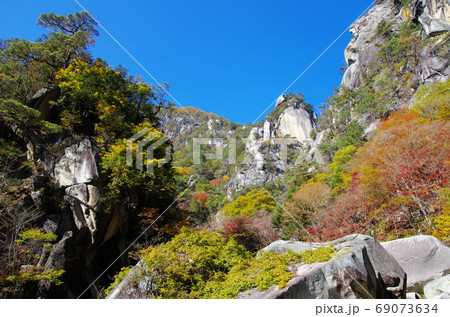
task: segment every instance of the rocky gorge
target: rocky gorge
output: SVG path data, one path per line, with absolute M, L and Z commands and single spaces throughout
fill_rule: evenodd
M 409 157 L 400 176 L 404 183 L 396 183 L 383 192 L 362 190 L 357 184 L 361 178 L 376 189 L 382 188 L 382 178 L 395 172 L 402 157 L 395 157 L 392 170 L 377 170 L 380 157 L 356 156 L 359 161 L 351 161 L 360 146 L 374 139 L 381 145 L 390 141 L 376 139 L 380 123 L 387 122 L 384 129 L 395 136 L 390 125 L 416 120 L 416 114 L 389 121 L 390 114 L 413 107 L 433 92 L 420 93 L 422 88 L 447 83 L 450 75 L 449 41 L 450 21 L 450 0 L 379 1 L 349 29 L 354 36 L 345 51 L 346 68 L 341 85 L 320 118 L 302 94 L 289 93 L 279 97 L 273 110 L 259 123 L 242 125 L 192 107 L 178 108 L 169 104 L 157 105 L 151 88 L 137 83 L 119 71 L 83 55 L 47 75 L 56 82 L 28 98 L 21 109 L 26 118 L 0 121 L 2 144 L 0 174 L 2 181 L 0 236 L 1 244 L 0 296 L 12 298 L 163 298 L 177 295 L 166 288 L 158 289 L 158 280 L 166 283 L 163 264 L 181 276 L 196 277 L 182 285 L 185 298 L 203 295 L 198 289 L 189 289 L 197 282 L 216 290 L 235 277 L 231 275 L 268 256 L 268 265 L 283 263 L 271 271 L 282 270 L 283 282 L 266 285 L 232 290 L 230 297 L 251 299 L 298 298 L 345 299 L 354 298 L 449 298 L 450 251 L 445 213 L 448 186 L 446 172 L 449 164 L 418 166 L 435 182 L 430 185 L 423 180 L 405 185 L 406 175 L 415 175 L 411 167 L 418 159 Z M 128 165 L 126 155 L 128 137 L 144 129 L 159 130 L 169 139 L 156 155 L 155 167 L 170 150 L 173 160 L 150 174 Z M 208 230 L 214 233 L 206 238 L 201 236 L 182 247 L 224 246 L 219 252 L 215 249 L 191 249 L 175 254 L 168 265 L 157 251 L 175 241 L 186 225 L 195 231 Z M 439 99 L 427 105 L 442 112 L 431 119 L 426 110 L 408 129 L 427 121 L 438 127 L 443 135 L 448 128 L 448 99 Z M 200 165 L 193 161 L 194 138 L 206 140 L 203 144 L 211 152 L 202 156 Z M 331 254 L 323 260 L 305 261 L 300 255 L 324 249 Z M 17 103 L 2 101 L 0 115 L 16 114 Z M 212 258 L 206 267 L 196 267 L 204 253 Z M 133 106 L 111 106 L 112 100 L 125 100 Z M 390 209 L 393 215 L 380 220 L 377 214 Z M 430 236 L 442 221 L 440 239 Z M 436 93 L 447 98 L 449 88 L 445 86 Z M 330 224 L 317 230 L 314 226 L 319 220 Z M 51 124 L 58 126 L 58 131 L 42 132 Z M 330 221 L 327 217 L 337 210 L 343 212 Z M 355 169 L 365 159 L 374 164 Z M 340 220 L 350 222 L 349 229 L 336 223 Z M 187 273 L 177 271 L 180 267 L 195 268 Z M 300 227 L 292 235 L 288 236 L 290 226 Z M 438 150 L 432 148 L 426 155 L 433 157 Z M 4 56 L 17 53 L 4 48 Z M 294 209 L 296 218 L 285 216 Z M 240 254 L 230 256 L 231 250 L 240 250 Z M 346 197 L 350 203 L 344 204 L 339 197 Z M 402 133 L 396 143 L 410 133 Z M 217 259 L 215 252 L 229 261 Z M 312 188 L 306 195 L 301 188 Z M 226 205 L 234 214 L 225 213 Z M 223 153 L 219 159 L 211 153 Z M 418 234 L 426 226 L 426 235 Z M 388 220 L 395 224 L 390 231 Z M 1 76 L 8 71 L 0 68 Z

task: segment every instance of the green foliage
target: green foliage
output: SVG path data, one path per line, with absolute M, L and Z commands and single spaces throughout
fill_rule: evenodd
M 41 230 L 39 229 L 31 228 L 24 231 L 22 231 L 19 235 L 20 239 L 15 241 L 17 242 L 15 243 L 21 244 L 27 241 L 28 240 L 32 240 L 40 242 L 52 242 L 56 240 L 57 236 L 53 233 L 45 233 Z
M 17 133 L 21 136 L 25 138 L 32 144 L 32 154 L 36 160 L 37 148 L 32 136 L 32 132 L 51 133 L 59 132 L 62 128 L 57 125 L 40 119 L 40 112 L 27 106 L 16 100 L 12 99 L 0 100 L 0 120 L 8 125 L 17 124 L 21 133 Z
M 74 59 L 91 60 L 87 48 L 94 44 L 93 35 L 99 34 L 95 29 L 95 21 L 86 11 L 66 17 L 53 14 L 43 14 L 37 22 L 42 26 L 48 28 L 53 31 L 35 42 L 17 39 L 7 40 L 0 50 L 0 79 L 0 97 L 5 98 L 12 98 L 26 104 L 39 89 L 48 85 L 52 81 L 54 72 L 67 67 Z
M 257 211 L 273 212 L 277 206 L 271 195 L 268 194 L 266 190 L 262 189 L 259 190 L 255 189 L 244 195 L 237 198 L 231 203 L 225 205 L 223 209 L 225 213 L 229 216 L 246 215 L 251 216 Z
M 417 112 L 424 118 L 428 120 L 450 120 L 450 109 L 449 105 L 450 101 L 450 81 L 446 81 L 445 83 L 436 83 L 430 86 L 423 86 L 417 91 L 416 96 L 417 101 L 414 105 L 413 109 Z
M 312 263 L 319 262 L 326 262 L 332 259 L 335 255 L 335 250 L 333 247 L 329 246 L 327 247 L 320 247 L 316 249 L 312 250 L 306 251 L 298 255 L 297 255 L 301 261 L 302 262 L 310 264 Z
M 400 24 L 400 30 L 397 32 L 390 32 L 384 36 L 384 43 L 380 43 L 380 51 L 377 55 L 380 59 L 381 65 L 380 63 L 381 68 L 389 67 L 394 64 L 404 61 L 405 64 L 411 64 L 412 67 L 417 65 L 417 57 L 421 48 L 423 41 L 420 37 L 420 33 L 421 27 L 419 23 L 416 24 L 409 21 L 407 21 Z
M 37 24 L 53 32 L 74 35 L 78 32 L 84 32 L 88 38 L 92 38 L 93 35 L 98 36 L 99 34 L 95 27 L 97 24 L 96 20 L 92 17 L 90 13 L 86 11 L 81 12 L 77 12 L 74 14 L 69 14 L 66 16 L 61 15 L 57 15 L 53 13 L 49 13 L 41 14 L 37 22 Z
M 347 187 L 352 177 L 346 174 L 346 168 L 353 156 L 356 152 L 357 148 L 352 145 L 348 146 L 340 149 L 336 153 L 331 164 L 327 167 L 329 175 L 327 177 L 330 187 L 338 191 L 342 190 Z
M 389 22 L 384 19 L 382 20 L 381 20 L 377 26 L 376 32 L 376 36 L 382 36 L 387 38 L 391 36 L 393 32 L 392 27 L 396 22 L 395 21 L 391 21 Z
M 356 122 L 352 122 L 346 126 L 344 132 L 336 135 L 336 137 L 327 142 L 324 142 L 318 146 L 320 153 L 328 158 L 332 158 L 338 150 L 348 146 L 358 147 L 362 144 L 362 140 L 364 133 L 364 128 Z
M 132 266 L 127 266 L 129 267 L 122 267 L 119 273 L 114 276 L 114 282 L 109 285 L 103 292 L 103 294 L 105 297 L 109 295 L 114 288 L 128 276 L 132 268 Z
M 29 228 L 20 232 L 15 242 L 17 247 L 13 250 L 14 256 L 11 266 L 12 274 L 5 279 L 14 285 L 14 292 L 24 287 L 28 282 L 37 282 L 41 280 L 46 280 L 56 285 L 60 285 L 64 282 L 60 279 L 64 274 L 66 270 L 60 270 L 52 269 L 44 271 L 44 268 L 36 266 L 40 256 L 43 247 L 49 249 L 53 248 L 51 242 L 57 241 L 57 236 L 53 233 L 44 233 L 42 229 L 33 228 Z
M 291 169 L 289 169 L 286 175 L 286 181 L 288 185 L 289 190 L 288 192 L 288 196 L 298 189 L 302 185 L 314 177 L 318 168 L 318 164 L 315 162 L 305 162 L 298 164 L 294 165 Z
M 217 278 L 224 275 L 235 265 L 250 258 L 250 253 L 242 246 L 232 239 L 228 241 L 222 236 L 216 233 L 209 233 L 205 231 L 198 232 L 183 228 L 180 234 L 174 237 L 171 241 L 156 248 L 150 248 L 142 255 L 148 272 L 152 275 L 154 281 L 155 289 L 150 291 L 152 297 L 165 298 L 196 298 L 202 291 L 209 280 Z
M 127 143 L 127 139 L 119 140 L 106 150 L 101 153 L 101 165 L 108 178 L 106 201 L 111 208 L 118 202 L 125 200 L 137 193 L 141 193 L 144 201 L 153 200 L 153 203 L 172 197 L 174 188 L 174 184 L 173 171 L 169 163 L 158 168 L 158 164 L 164 161 L 165 153 L 167 144 L 156 149 L 152 161 L 147 157 L 146 152 L 142 153 L 137 153 L 137 146 L 136 142 L 132 145 L 133 154 L 142 156 L 142 160 L 145 171 L 141 171 L 133 166 L 129 166 L 126 161 Z M 131 132 L 134 134 L 146 128 L 150 129 L 149 134 L 155 135 L 155 141 L 162 137 L 162 134 L 149 123 L 136 125 Z M 149 164 L 154 165 L 153 174 L 148 173 L 146 169 Z
M 303 94 L 299 93 L 289 93 L 284 95 L 285 101 L 280 104 L 266 116 L 265 120 L 274 123 L 278 120 L 279 116 L 289 107 L 292 106 L 296 109 L 300 108 L 306 110 L 308 113 L 313 114 L 313 109 L 311 105 L 305 102 L 305 98 Z
M 402 6 L 405 7 L 409 5 L 412 1 L 413 0 L 401 0 Z
M 27 272 L 16 275 L 11 275 L 6 278 L 6 280 L 12 283 L 17 287 L 25 284 L 29 282 L 38 282 L 42 280 L 46 280 L 56 285 L 60 285 L 64 283 L 60 278 L 65 274 L 65 270 L 56 270 L 52 269 L 47 271 L 39 273 L 34 272 L 30 270 L 32 273 Z
M 194 231 L 182 228 L 182 233 L 169 242 L 146 251 L 143 255 L 147 272 L 153 280 L 154 289 L 150 290 L 150 296 L 160 298 L 234 298 L 241 292 L 255 288 L 262 291 L 273 285 L 277 285 L 281 288 L 287 286 L 288 281 L 295 275 L 288 269 L 288 264 L 301 262 L 310 263 L 318 261 L 327 261 L 333 257 L 334 251 L 331 247 L 321 248 L 301 254 L 296 254 L 291 251 L 281 255 L 264 252 L 255 257 L 232 239 L 226 240 L 223 236 L 205 231 Z
M 61 110 L 61 119 L 66 129 L 86 133 L 96 134 L 99 142 L 109 144 L 118 138 L 129 137 L 135 125 L 144 122 L 156 123 L 154 112 L 156 107 L 153 103 L 156 99 L 151 87 L 128 75 L 125 70 L 112 68 L 103 61 L 97 60 L 92 64 L 77 60 L 65 69 L 59 71 L 55 75 L 62 92 L 62 97 L 55 103 Z
M 288 281 L 295 276 L 288 269 L 288 264 L 294 261 L 298 261 L 301 259 L 293 253 L 289 253 L 285 255 L 280 255 L 263 251 L 259 256 L 235 265 L 221 281 L 213 280 L 206 284 L 205 289 L 200 292 L 198 297 L 223 299 L 224 298 L 234 298 L 240 293 L 255 288 L 261 291 L 265 290 L 271 286 L 276 285 L 280 288 L 287 286 Z
M 302 262 L 310 264 L 316 262 L 325 262 L 331 259 L 334 255 L 334 249 L 330 247 L 322 247 L 315 250 L 305 252 L 301 254 L 297 254 L 289 250 L 285 253 L 280 255 L 268 252 L 260 252 L 256 257 L 238 264 L 232 268 L 222 281 L 213 280 L 208 283 L 199 297 L 220 299 L 225 298 L 235 298 L 242 292 L 255 288 L 261 292 L 276 284 L 280 289 L 287 286 L 289 281 L 295 276 L 288 268 L 289 264 Z
M 20 163 L 26 154 L 20 148 L 16 142 L 0 137 L 0 191 L 0 196 L 2 198 L 2 194 L 7 192 L 8 185 L 6 184 L 10 179 L 8 178 L 9 174 L 15 170 L 16 168 L 20 168 L 21 164 Z M 2 199 L 0 197 L 0 203 L 1 203 Z
M 37 130 L 43 133 L 55 133 L 61 131 L 61 127 L 55 124 L 39 119 L 40 115 L 39 111 L 24 105 L 18 101 L 10 99 L 0 101 L 0 116 L 5 122 L 10 124 L 15 123 L 19 125 L 23 130 L 24 133 L 31 130 Z

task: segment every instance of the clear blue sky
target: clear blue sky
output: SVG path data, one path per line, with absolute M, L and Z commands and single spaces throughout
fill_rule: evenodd
M 371 4 L 372 0 L 327 0 L 315 1 L 281 0 L 139 0 L 132 1 L 103 0 L 79 0 L 102 24 L 160 82 L 165 81 L 171 84 L 170 92 L 184 106 L 194 106 L 209 112 L 214 112 L 233 121 L 242 123 L 251 122 L 285 90 L 325 48 L 329 45 Z M 0 38 L 7 39 L 13 37 L 35 40 L 45 31 L 34 23 L 40 13 L 51 12 L 63 14 L 82 10 L 73 0 L 3 0 L 0 4 Z M 339 68 L 344 63 L 344 50 L 352 36 L 348 32 L 287 92 L 301 92 L 306 96 L 306 100 L 317 108 L 339 86 L 341 79 Z M 104 31 L 100 30 L 101 34 L 97 39 L 97 45 L 92 51 L 93 55 L 104 59 L 114 66 L 121 65 L 130 70 L 131 74 L 141 74 L 146 82 L 153 82 Z

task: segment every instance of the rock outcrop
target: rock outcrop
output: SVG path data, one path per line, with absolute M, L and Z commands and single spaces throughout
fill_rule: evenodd
M 262 250 L 269 252 L 282 253 L 288 250 L 298 253 L 324 246 L 333 246 L 336 251 L 335 257 L 327 262 L 323 263 L 303 264 L 296 264 L 291 267 L 291 271 L 296 275 L 289 281 L 289 285 L 281 289 L 276 286 L 271 287 L 265 291 L 251 290 L 241 293 L 239 298 L 260 299 L 282 298 L 299 299 L 310 299 L 314 298 L 327 299 L 352 298 L 405 298 L 406 290 L 406 274 L 395 260 L 374 238 L 361 235 L 352 235 L 327 243 L 312 243 L 285 241 L 277 241 Z
M 378 24 L 383 20 L 394 20 L 398 12 L 398 8 L 394 5 L 392 0 L 386 0 L 376 5 L 364 16 L 354 23 L 350 29 L 350 31 L 354 36 L 350 43 L 345 50 L 345 57 L 348 67 L 342 79 L 342 85 L 347 87 L 351 90 L 355 90 L 363 83 L 362 78 L 362 74 L 376 61 L 379 48 L 373 38 L 375 36 Z
M 404 6 L 399 0 L 386 0 L 380 1 L 364 16 L 356 22 L 350 29 L 354 36 L 350 43 L 345 50 L 345 57 L 348 67 L 343 77 L 342 85 L 347 87 L 351 90 L 355 90 L 363 84 L 362 74 L 368 71 L 377 61 L 377 55 L 380 51 L 381 45 L 375 40 L 378 26 L 381 21 L 398 22 L 411 21 L 419 23 L 422 27 L 424 37 L 432 37 L 438 35 L 443 32 L 450 31 L 450 2 L 447 0 L 414 0 Z M 437 81 L 444 82 L 450 77 L 450 63 L 447 56 L 436 54 L 433 50 L 433 45 L 425 45 L 420 54 L 420 63 L 417 67 L 416 75 L 420 80 L 419 84 L 429 84 Z
M 125 278 L 108 294 L 107 299 L 143 299 L 147 297 L 146 294 L 147 290 L 151 288 L 151 280 L 147 277 L 145 273 L 145 269 L 141 260 L 140 262 L 133 267 Z
M 74 185 L 91 182 L 98 178 L 98 171 L 95 156 L 99 151 L 90 139 L 86 139 L 81 142 L 65 148 L 65 154 L 58 159 L 54 167 L 53 176 L 61 187 L 73 186 Z
M 411 2 L 410 8 L 412 11 L 413 15 L 421 24 L 427 37 L 438 33 L 445 31 L 450 31 L 450 2 L 447 0 L 416 0 Z
M 238 190 L 242 188 L 259 184 L 265 184 L 278 178 L 283 176 L 290 167 L 305 160 L 316 160 L 321 162 L 320 154 L 316 152 L 320 139 L 313 140 L 310 133 L 316 128 L 315 115 L 301 97 L 290 94 L 281 96 L 277 100 L 275 110 L 268 115 L 264 122 L 258 124 L 251 129 L 246 139 L 246 145 L 245 150 L 247 154 L 243 164 L 237 168 L 236 176 L 228 182 L 228 193 Z M 288 161 L 286 153 L 288 149 L 296 152 L 296 156 L 292 161 Z M 323 133 L 318 136 L 323 138 Z
M 289 281 L 288 286 L 280 289 L 275 285 L 264 291 L 254 289 L 243 292 L 237 297 L 243 299 L 272 299 L 279 298 L 302 299 L 377 298 L 406 298 L 406 274 L 395 260 L 374 238 L 356 234 L 326 243 L 312 243 L 288 241 L 276 241 L 262 250 L 264 252 L 284 253 L 288 250 L 299 253 L 325 246 L 331 246 L 336 250 L 335 257 L 327 262 L 310 264 L 298 263 L 290 266 L 289 269 L 294 273 L 295 277 Z M 147 298 L 146 291 L 151 282 L 148 278 L 144 267 L 140 261 L 130 272 L 108 295 L 107 299 Z
M 437 239 L 430 236 L 421 235 L 382 243 L 382 245 L 398 262 L 408 276 L 408 284 L 407 282 L 408 291 L 423 294 L 423 288 L 426 283 L 432 280 L 440 278 L 446 274 L 450 273 L 450 248 L 446 246 Z
M 276 125 L 276 136 L 280 137 L 284 137 L 288 136 L 296 138 L 298 142 L 303 143 L 308 141 L 312 141 L 310 135 L 315 127 L 315 125 L 310 113 L 303 109 L 302 108 L 296 109 L 293 107 L 289 107 L 280 116 Z
M 93 138 L 82 136 L 65 136 L 59 134 L 37 140 L 39 151 L 38 158 L 43 164 L 42 174 L 32 175 L 29 181 L 24 182 L 24 186 L 29 194 L 23 197 L 12 209 L 15 214 L 25 214 L 32 217 L 36 225 L 46 232 L 55 234 L 58 238 L 51 249 L 44 246 L 36 266 L 46 272 L 53 270 L 65 270 L 62 286 L 56 286 L 45 280 L 39 281 L 36 295 L 42 298 L 69 298 L 78 297 L 81 293 L 98 275 L 104 271 L 106 266 L 118 257 L 125 248 L 130 228 L 129 211 L 125 205 L 118 203 L 113 210 L 107 212 L 103 205 L 103 195 L 106 182 L 100 171 L 98 154 L 100 150 Z M 98 290 L 93 287 L 86 297 L 97 297 Z M 109 283 L 109 277 L 105 276 L 100 284 Z M 120 262 L 112 270 L 112 275 L 121 266 Z

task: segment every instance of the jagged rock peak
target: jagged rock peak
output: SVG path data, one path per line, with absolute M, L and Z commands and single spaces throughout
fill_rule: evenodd
M 315 122 L 316 116 L 309 104 L 305 103 L 303 95 L 287 94 L 279 97 L 274 111 L 269 114 L 264 125 L 264 129 L 266 132 L 268 126 L 267 122 L 274 122 L 272 137 L 285 137 L 289 136 L 297 139 L 298 142 L 303 143 L 310 140 L 310 133 L 316 126 Z

